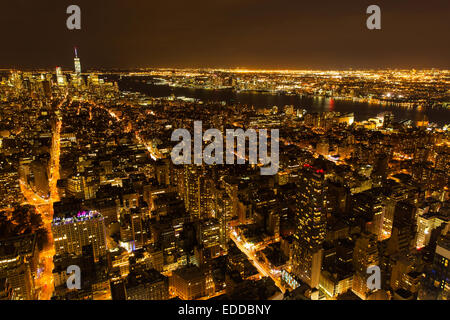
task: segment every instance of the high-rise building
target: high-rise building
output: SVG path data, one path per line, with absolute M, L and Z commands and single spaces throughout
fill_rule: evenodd
M 13 207 L 20 204 L 23 198 L 21 191 L 20 192 L 19 174 L 17 171 L 12 169 L 12 165 L 7 162 L 9 161 L 0 160 L 0 194 L 2 195 L 0 198 L 0 208 Z M 1 142 L 0 145 L 1 148 Z
M 64 86 L 65 84 L 65 78 L 62 71 L 61 67 L 56 67 L 56 72 L 57 84 L 60 86 Z
M 213 197 L 215 205 L 214 214 L 215 218 L 219 220 L 220 226 L 220 244 L 223 249 L 227 248 L 228 235 L 229 231 L 229 223 L 232 219 L 233 211 L 233 204 L 231 199 L 224 189 L 218 188 L 214 188 L 213 193 Z
M 40 83 L 42 83 L 42 89 L 45 96 L 45 97 L 50 98 L 52 95 L 51 82 L 48 80 L 44 80 Z
M 204 166 L 190 165 L 185 165 L 185 192 L 184 196 L 186 209 L 190 214 L 192 220 L 202 219 L 208 217 L 211 212 L 212 201 L 211 192 L 211 182 L 207 175 L 206 169 Z
M 414 205 L 406 201 L 401 201 L 396 204 L 394 212 L 393 227 L 391 236 L 388 241 L 388 252 L 392 254 L 400 252 L 408 253 L 412 250 L 415 245 L 414 241 L 417 230 L 416 223 L 416 214 L 417 210 Z
M 202 248 L 208 251 L 208 256 L 213 258 L 218 256 L 220 252 L 220 231 L 221 233 L 220 223 L 218 219 L 207 219 L 202 221 L 201 221 L 197 229 L 197 233 L 198 241 Z
M 327 202 L 326 198 L 327 192 L 327 184 L 324 170 L 305 165 L 300 174 L 300 179 L 297 185 L 297 202 L 296 225 L 296 231 L 294 235 L 293 270 L 294 274 L 312 288 L 317 288 L 319 284 L 323 250 L 321 245 L 325 239 L 326 233 Z
M 122 244 L 126 246 L 131 252 L 137 249 L 142 248 L 145 243 L 145 235 L 142 217 L 142 213 L 137 209 L 129 209 L 122 213 L 120 221 L 120 236 Z
M 158 183 L 161 185 L 169 186 L 173 184 L 174 176 L 172 165 L 172 162 L 167 159 L 160 159 L 162 160 L 158 160 L 155 166 L 155 172 Z
M 391 256 L 390 267 L 391 265 L 391 272 L 390 279 L 389 283 L 392 290 L 395 291 L 401 288 L 405 290 L 411 289 L 407 287 L 407 283 L 404 282 L 406 279 L 407 274 L 415 271 L 415 262 L 413 256 L 400 255 L 395 256 Z
M 417 221 L 417 233 L 415 241 L 415 245 L 418 250 L 428 245 L 430 241 L 432 235 L 432 231 L 442 226 L 446 232 L 450 228 L 450 222 L 448 218 L 438 213 L 433 212 L 429 212 L 422 215 L 418 216 Z
M 75 73 L 79 76 L 81 73 L 82 72 L 80 58 L 78 56 L 77 49 L 75 46 L 75 56 L 74 61 Z
M 360 193 L 358 193 L 352 196 L 352 206 L 351 204 L 352 217 L 358 221 L 362 229 L 366 230 L 376 235 L 377 235 L 379 241 L 383 240 L 383 222 L 384 218 L 383 213 L 383 202 L 384 198 L 383 194 L 382 189 L 378 188 L 374 188 Z
M 6 278 L 13 292 L 12 293 L 16 300 L 31 300 L 35 299 L 34 279 L 36 275 L 39 256 L 35 233 L 27 235 L 11 238 L 0 241 L 0 278 Z
M 368 267 L 373 266 L 379 266 L 379 257 L 377 243 L 377 239 L 376 235 L 371 233 L 365 232 L 356 240 L 355 247 L 353 253 L 353 265 L 355 270 L 355 274 L 353 279 L 353 283 L 352 290 L 357 296 L 364 300 L 365 300 L 371 295 L 372 291 L 367 285 L 367 280 L 370 275 L 367 272 Z
M 437 299 L 446 300 L 450 299 L 450 237 L 450 233 L 447 233 L 447 235 L 441 237 L 438 241 L 436 248 L 434 259 L 433 268 L 431 274 L 432 282 L 434 287 L 438 289 L 438 294 Z
M 31 163 L 31 167 L 34 178 L 34 183 L 35 191 L 39 194 L 43 196 L 48 196 L 49 190 L 49 182 L 48 184 L 49 178 L 48 179 L 47 169 L 48 165 L 45 160 L 39 160 L 37 159 Z
M 99 257 L 106 255 L 106 233 L 103 216 L 98 211 L 85 211 L 74 214 L 69 214 L 64 217 L 54 217 L 52 224 L 52 229 L 54 240 L 54 245 L 56 254 L 69 253 L 81 254 L 83 246 L 91 244 L 94 252 L 94 257 L 97 262 Z

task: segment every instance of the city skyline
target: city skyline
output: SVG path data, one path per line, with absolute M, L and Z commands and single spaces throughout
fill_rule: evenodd
M 61 300 L 169 301 L 155 305 L 169 315 L 215 318 L 232 315 L 279 317 L 280 306 L 300 310 L 308 301 L 450 300 L 450 88 L 449 41 L 445 42 L 449 1 L 431 0 L 436 6 L 424 6 L 422 1 L 411 0 L 347 3 L 326 0 L 318 2 L 252 0 L 165 2 L 104 0 L 68 2 L 18 0 L 0 5 L 0 33 L 6 46 L 0 50 L 0 302 L 19 300 Z

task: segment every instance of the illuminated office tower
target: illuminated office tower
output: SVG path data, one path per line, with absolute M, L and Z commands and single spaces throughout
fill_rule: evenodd
M 82 71 L 81 69 L 81 65 L 80 58 L 78 58 L 77 48 L 75 46 L 75 55 L 74 62 L 75 72 L 78 76 L 80 75 Z
M 207 219 L 202 221 L 199 226 L 197 231 L 198 243 L 208 252 L 208 256 L 213 258 L 217 257 L 220 253 L 220 224 L 219 220 L 215 219 Z
M 416 219 L 417 208 L 412 204 L 405 201 L 401 201 L 396 204 L 394 212 L 393 225 L 392 232 L 391 236 L 388 241 L 388 245 L 387 249 L 389 254 L 394 254 L 400 252 L 406 253 L 410 253 L 415 245 L 414 241 L 416 232 L 417 232 Z
M 229 223 L 232 219 L 233 213 L 233 202 L 232 200 L 224 189 L 214 189 L 213 194 L 215 205 L 214 214 L 215 212 L 215 218 L 219 220 L 220 226 L 220 244 L 223 249 L 227 249 L 227 245 L 229 230 Z
M 367 274 L 367 268 L 371 266 L 379 266 L 379 259 L 377 243 L 377 235 L 365 232 L 356 240 L 355 247 L 353 253 L 353 265 L 355 270 L 355 274 L 353 280 L 353 284 L 352 291 L 359 297 L 364 300 L 368 298 L 373 291 L 367 287 L 367 279 L 371 274 Z
M 441 227 L 447 233 L 450 228 L 450 221 L 443 215 L 439 215 L 439 213 L 429 212 L 422 215 L 418 216 L 417 221 L 417 233 L 415 241 L 415 245 L 418 250 L 428 245 L 432 237 L 433 231 Z
M 296 231 L 294 235 L 293 270 L 295 275 L 312 288 L 317 288 L 319 284 L 323 252 L 322 245 L 326 235 L 326 226 L 327 204 L 326 196 L 327 192 L 327 184 L 325 178 L 325 174 L 323 170 L 314 168 L 306 165 L 300 174 L 300 179 L 297 185 L 297 200 Z
M 145 242 L 144 232 L 145 233 L 143 222 L 142 219 L 142 214 L 138 211 L 140 210 L 133 210 L 131 214 L 130 213 L 130 218 L 132 227 L 134 243 L 136 249 L 144 247 Z
M 218 246 L 220 242 L 219 241 L 220 237 L 219 233 L 220 233 L 219 221 L 215 219 L 208 219 L 201 222 L 198 229 L 199 242 L 206 248 L 212 247 L 214 246 Z
M 199 218 L 200 214 L 199 200 L 200 186 L 200 171 L 201 167 L 199 167 L 190 165 L 185 167 L 185 172 L 184 176 L 185 180 L 185 194 L 184 196 L 186 209 L 194 219 Z
M 57 83 L 59 86 L 64 86 L 65 84 L 65 80 L 61 67 L 57 67 L 56 69 L 56 73 Z
M 185 171 L 184 175 L 185 181 L 184 197 L 186 210 L 189 212 L 192 220 L 202 219 L 208 216 L 210 212 L 211 200 L 211 191 L 210 180 L 207 176 L 206 171 L 204 166 L 190 165 L 185 166 Z
M 387 196 L 383 203 L 383 229 L 382 231 L 384 239 L 389 239 L 392 234 L 393 229 L 394 213 L 398 202 L 400 202 L 408 197 L 404 190 L 398 189 L 391 194 Z
M 126 247 L 130 251 L 134 251 L 137 249 L 142 248 L 145 243 L 144 234 L 144 229 L 141 212 L 137 209 L 130 209 L 129 212 L 122 213 L 120 220 L 120 235 L 122 246 Z
M 89 211 L 71 215 L 66 215 L 66 217 L 54 217 L 52 224 L 52 229 L 54 240 L 54 245 L 56 254 L 69 253 L 81 254 L 83 246 L 92 245 L 95 260 L 98 261 L 100 256 L 106 255 L 106 234 L 103 215 L 96 211 Z
M 69 178 L 67 184 L 67 193 L 72 196 L 76 198 L 83 198 L 83 193 L 84 195 L 83 188 L 83 179 L 81 175 L 77 174 L 78 175 Z

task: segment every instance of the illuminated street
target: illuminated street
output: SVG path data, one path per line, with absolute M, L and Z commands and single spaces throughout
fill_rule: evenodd
M 263 263 L 259 261 L 255 255 L 255 251 L 252 250 L 252 245 L 247 244 L 242 241 L 239 236 L 232 227 L 230 230 L 230 237 L 236 245 L 247 257 L 251 263 L 255 266 L 262 276 L 266 277 L 270 277 L 275 283 L 278 288 L 284 293 L 286 292 L 286 288 L 282 285 L 279 277 L 274 275 L 268 266 Z
M 295 313 L 313 300 L 354 301 L 390 300 L 395 301 L 450 300 L 450 82 L 448 29 L 450 0 L 408 1 L 408 6 L 389 0 L 376 4 L 329 1 L 140 1 L 79 1 L 72 4 L 42 0 L 34 1 L 4 1 L 0 70 L 0 301 L 48 300 L 52 305 L 69 301 L 168 301 L 143 304 L 163 309 L 164 317 L 224 319 L 290 318 L 277 313 L 292 305 Z M 272 300 L 289 301 L 276 307 Z
M 49 169 L 50 174 L 49 179 L 50 199 L 44 199 L 35 194 L 23 181 L 20 181 L 21 190 L 28 204 L 34 205 L 37 211 L 41 216 L 45 228 L 47 232 L 48 240 L 47 244 L 43 251 L 40 252 L 39 259 L 42 266 L 42 272 L 39 277 L 35 279 L 35 285 L 39 294 L 39 300 L 48 300 L 52 297 L 53 289 L 53 258 L 54 254 L 53 239 L 51 227 L 53 216 L 53 203 L 60 200 L 59 198 L 56 185 L 59 178 L 60 139 L 60 134 L 62 126 L 62 121 L 58 119 L 54 127 L 52 134 L 52 142 Z M 60 110 L 67 100 L 67 93 L 65 97 L 56 108 L 56 110 Z

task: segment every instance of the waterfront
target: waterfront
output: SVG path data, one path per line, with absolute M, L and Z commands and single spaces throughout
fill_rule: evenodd
M 122 78 L 119 82 L 120 89 L 129 91 L 140 92 L 151 97 L 167 97 L 171 96 L 192 98 L 204 101 L 223 101 L 230 105 L 236 104 L 253 105 L 258 108 L 262 108 L 275 106 L 282 107 L 286 105 L 292 105 L 297 108 L 305 109 L 309 112 L 317 112 L 334 111 L 343 113 L 354 112 L 356 121 L 362 121 L 374 117 L 383 112 L 389 111 L 393 113 L 397 121 L 406 120 L 421 120 L 425 114 L 431 123 L 435 123 L 441 126 L 449 123 L 450 115 L 450 109 L 439 107 L 403 107 L 392 105 L 373 104 L 365 102 L 359 102 L 322 97 L 316 97 L 282 94 L 275 94 L 264 92 L 236 92 L 229 89 L 219 90 L 197 89 L 174 87 L 167 85 L 156 84 L 141 78 Z

